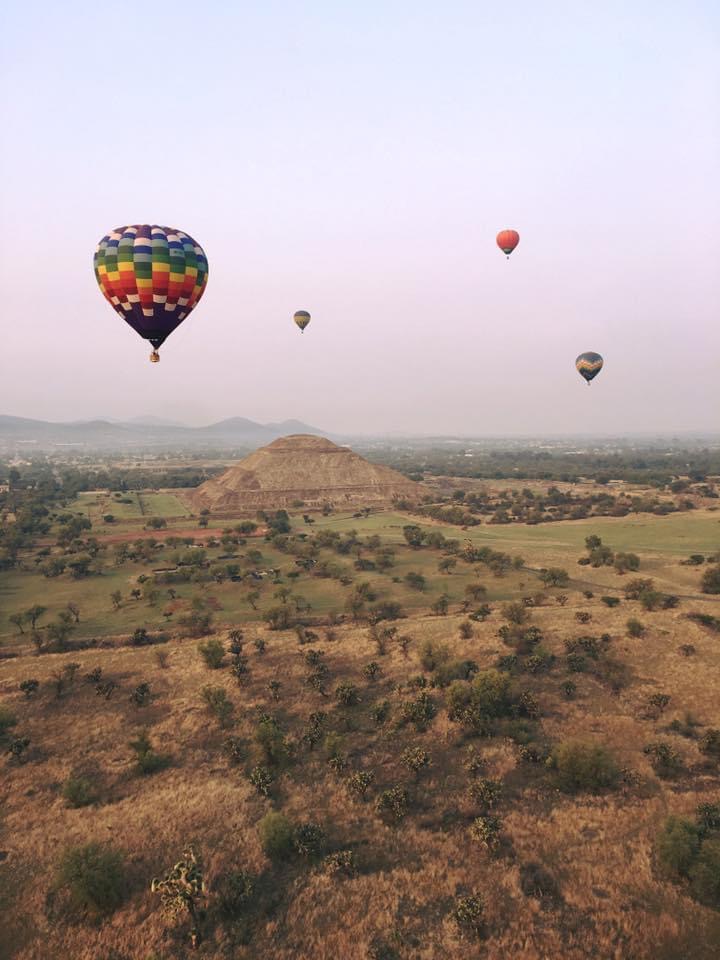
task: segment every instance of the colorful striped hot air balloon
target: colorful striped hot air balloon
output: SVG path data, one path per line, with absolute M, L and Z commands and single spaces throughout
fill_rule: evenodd
M 150 341 L 154 348 L 150 358 L 154 363 L 159 361 L 158 349 L 165 340 L 188 316 L 203 295 L 208 280 L 208 260 L 202 248 L 185 232 L 165 226 L 137 224 L 117 228 L 99 242 L 94 258 L 95 274 L 102 293 L 120 316 L 143 338 Z
M 293 319 L 295 323 L 302 333 L 309 323 L 310 323 L 311 317 L 310 313 L 304 310 L 300 310 L 295 312 Z
M 591 351 L 580 354 L 575 361 L 576 368 L 580 374 L 587 382 L 589 387 L 591 381 L 599 373 L 603 366 L 604 361 L 601 355 Z
M 498 246 L 506 255 L 509 260 L 509 255 L 510 255 L 518 245 L 520 237 L 517 231 L 510 229 L 501 230 L 497 235 L 496 240 Z

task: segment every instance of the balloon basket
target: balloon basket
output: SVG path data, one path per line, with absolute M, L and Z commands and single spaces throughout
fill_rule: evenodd
M 160 356 L 157 350 L 153 350 L 149 358 L 152 363 L 158 363 L 160 360 Z

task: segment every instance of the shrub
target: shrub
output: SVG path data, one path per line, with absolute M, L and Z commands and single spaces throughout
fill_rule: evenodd
M 244 760 L 244 750 L 242 741 L 239 737 L 229 736 L 225 741 L 223 747 L 225 753 L 231 763 L 239 764 Z
M 265 767 L 261 765 L 257 765 L 252 770 L 250 776 L 250 781 L 260 795 L 268 798 L 270 789 L 274 779 L 272 773 Z
M 674 877 L 687 876 L 700 848 L 700 838 L 697 826 L 683 817 L 669 816 L 665 822 L 656 842 L 656 851 L 659 863 L 666 874 Z
M 635 618 L 632 618 L 627 621 L 626 626 L 627 632 L 630 637 L 638 638 L 644 635 L 645 631 L 645 627 L 640 621 Z
M 136 767 L 138 772 L 144 775 L 150 774 L 158 771 L 168 766 L 170 761 L 166 755 L 156 753 L 152 744 L 147 730 L 141 730 L 136 740 L 130 742 L 129 745 L 136 755 Z
M 109 847 L 94 842 L 81 846 L 73 847 L 65 851 L 58 865 L 55 884 L 56 888 L 67 890 L 72 909 L 98 916 L 111 913 L 120 905 L 124 897 L 126 888 L 122 855 Z
M 603 604 L 610 608 L 617 607 L 621 602 L 620 598 L 613 596 L 601 596 L 600 599 Z
M 422 642 L 420 653 L 420 662 L 423 669 L 430 672 L 436 669 L 438 665 L 446 661 L 450 657 L 449 648 L 444 644 L 440 644 L 436 641 L 428 639 Z
M 403 753 L 401 757 L 401 762 L 418 777 L 422 770 L 428 768 L 431 764 L 430 755 L 423 749 L 419 747 L 408 747 Z
M 400 786 L 396 786 L 383 791 L 377 798 L 375 804 L 375 810 L 381 816 L 390 818 L 399 821 L 407 815 L 409 802 L 409 795 L 406 789 Z
M 554 771 L 559 787 L 566 792 L 575 792 L 584 790 L 595 791 L 614 786 L 619 776 L 619 770 L 614 758 L 602 744 L 572 740 L 561 743 L 553 750 L 550 764 Z
M 0 705 L 0 736 L 5 736 L 10 729 L 17 724 L 17 717 L 8 707 Z
M 390 712 L 390 704 L 388 700 L 383 700 L 372 707 L 371 712 L 371 716 L 374 722 L 379 726 L 385 723 L 389 716 Z
M 219 884 L 218 897 L 220 911 L 225 918 L 230 919 L 236 918 L 243 910 L 252 897 L 255 889 L 255 881 L 253 876 L 244 870 L 239 870 L 231 873 L 222 878 Z
M 720 904 L 720 837 L 712 837 L 704 840 L 702 844 L 697 858 L 689 870 L 691 889 L 694 897 L 701 902 L 713 906 Z
M 424 730 L 437 713 L 437 709 L 433 700 L 427 692 L 423 691 L 414 701 L 404 701 L 400 704 L 399 717 L 398 722 L 401 724 L 412 723 L 418 731 Z
M 520 885 L 524 896 L 548 900 L 560 900 L 560 890 L 552 874 L 539 863 L 535 862 L 529 862 L 520 866 Z
M 372 682 L 379 676 L 382 671 L 378 661 L 371 661 L 363 667 L 363 674 L 365 678 Z
M 293 839 L 293 845 L 296 853 L 305 857 L 316 857 L 320 855 L 325 844 L 326 840 L 325 834 L 321 827 L 313 823 L 305 823 L 296 828 Z
M 262 750 L 266 762 L 271 765 L 280 765 L 287 757 L 287 745 L 283 734 L 276 720 L 268 715 L 264 715 L 258 723 L 255 732 L 255 740 Z
M 24 695 L 25 699 L 31 699 L 38 691 L 40 685 L 38 679 L 25 679 L 19 685 L 19 689 Z
M 63 789 L 63 796 L 68 806 L 74 808 L 79 808 L 91 805 L 96 801 L 97 797 L 93 783 L 89 779 L 79 776 L 71 776 L 65 783 Z
M 474 635 L 474 631 L 472 623 L 470 620 L 464 620 L 459 626 L 459 632 L 461 639 L 470 640 Z
M 211 639 L 203 643 L 199 643 L 197 648 L 203 659 L 207 667 L 211 669 L 218 669 L 222 667 L 225 654 L 225 648 L 221 641 L 217 639 Z
M 668 742 L 657 741 L 649 744 L 644 747 L 643 751 L 649 758 L 652 767 L 655 773 L 663 779 L 669 779 L 677 776 L 681 774 L 683 770 L 683 764 L 681 758 Z
M 529 613 L 524 603 L 519 602 L 505 603 L 501 609 L 502 616 L 511 624 L 520 625 L 525 623 L 529 618 Z
M 202 697 L 211 713 L 215 716 L 220 726 L 224 728 L 230 725 L 231 720 L 234 707 L 232 702 L 228 699 L 226 690 L 220 686 L 216 686 L 206 685 L 202 690 Z
M 330 875 L 344 875 L 350 877 L 355 876 L 357 872 L 357 866 L 354 854 L 352 850 L 347 849 L 334 852 L 325 857 L 323 861 L 323 868 L 325 872 Z
M 357 688 L 354 684 L 346 682 L 338 685 L 335 691 L 336 700 L 343 706 L 352 706 L 357 705 L 360 701 L 357 690 Z
M 472 840 L 489 849 L 495 849 L 499 843 L 499 838 L 502 822 L 499 818 L 492 816 L 481 816 L 474 819 L 469 828 L 469 833 Z
M 366 798 L 367 793 L 375 778 L 373 772 L 360 771 L 352 774 L 346 779 L 346 784 L 351 793 L 363 800 Z
M 410 588 L 421 592 L 426 589 L 426 578 L 418 572 L 410 571 L 404 577 L 405 582 Z
M 699 741 L 698 745 L 701 752 L 707 755 L 715 757 L 720 757 L 720 729 L 713 728 L 709 728 L 702 736 Z
M 565 699 L 572 700 L 576 696 L 577 690 L 577 686 L 575 682 L 571 680 L 565 680 L 561 685 L 561 690 L 563 695 Z
M 151 696 L 151 691 L 150 684 L 146 682 L 143 682 L 134 689 L 130 696 L 130 700 L 137 706 L 145 706 L 150 702 Z
M 11 740 L 7 751 L 13 760 L 23 763 L 27 759 L 26 754 L 31 741 L 28 737 L 19 737 Z
M 706 569 L 702 577 L 701 586 L 702 592 L 709 594 L 720 594 L 720 563 Z
M 291 821 L 283 814 L 276 812 L 267 813 L 259 822 L 258 827 L 261 846 L 268 857 L 273 860 L 281 860 L 289 858 L 293 850 L 294 829 Z
M 465 896 L 457 899 L 453 914 L 453 918 L 460 930 L 478 937 L 482 935 L 485 926 L 484 911 L 484 904 L 480 896 Z
M 502 794 L 502 784 L 500 781 L 483 778 L 478 778 L 470 785 L 469 792 L 471 799 L 483 808 L 491 808 L 498 802 Z

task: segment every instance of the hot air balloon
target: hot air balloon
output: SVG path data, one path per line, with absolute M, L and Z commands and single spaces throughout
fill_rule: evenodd
M 143 338 L 150 341 L 154 349 L 150 356 L 152 363 L 160 360 L 158 349 L 170 334 L 186 319 L 203 295 L 208 277 L 207 257 L 199 244 L 183 231 L 164 226 L 137 224 L 117 228 L 99 242 L 94 258 L 95 275 L 102 293 L 118 314 Z
M 587 382 L 589 386 L 593 378 L 599 373 L 603 366 L 603 359 L 601 355 L 591 351 L 580 354 L 575 361 L 576 368 L 580 374 Z
M 311 317 L 310 313 L 304 310 L 300 310 L 295 312 L 293 319 L 295 323 L 302 333 L 309 323 L 310 323 Z
M 507 229 L 499 232 L 496 238 L 497 244 L 506 255 L 509 260 L 509 256 L 518 245 L 520 239 L 518 231 Z

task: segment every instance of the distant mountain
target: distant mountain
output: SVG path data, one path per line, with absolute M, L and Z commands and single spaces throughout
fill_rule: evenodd
M 150 416 L 137 417 L 125 422 L 102 419 L 70 422 L 52 422 L 4 415 L 0 415 L 0 449 L 48 449 L 56 447 L 75 446 L 91 449 L 111 450 L 121 448 L 157 448 L 238 446 L 255 447 L 289 434 L 298 433 L 322 436 L 324 431 L 296 420 L 287 420 L 279 423 L 261 424 L 242 417 L 234 417 L 201 427 L 189 427 L 180 423 Z
M 187 425 L 179 421 L 161 418 L 150 415 L 143 415 L 131 418 L 125 421 L 130 424 L 153 426 L 179 427 L 186 428 Z M 122 422 L 124 421 L 111 421 L 114 422 Z M 109 420 L 111 418 L 104 418 Z

